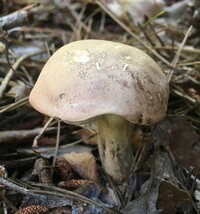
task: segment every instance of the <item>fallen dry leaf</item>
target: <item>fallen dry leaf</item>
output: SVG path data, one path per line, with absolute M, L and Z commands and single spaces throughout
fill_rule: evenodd
M 175 214 L 177 210 L 177 207 L 181 208 L 186 201 L 189 203 L 189 197 L 187 193 L 179 188 L 175 186 L 171 183 L 167 181 L 161 181 L 159 188 L 159 196 L 157 202 L 157 206 L 159 210 L 162 210 L 162 213 L 166 213 Z M 189 208 L 189 205 L 188 206 Z
M 79 153 L 73 152 L 65 154 L 62 156 L 70 163 L 72 167 L 82 178 L 90 180 L 98 181 L 99 179 L 99 175 L 97 171 L 97 168 L 95 159 L 91 152 L 81 152 Z
M 48 160 L 44 158 L 39 158 L 35 161 L 34 168 L 34 169 L 32 173 L 33 174 L 38 176 L 40 182 L 43 183 L 51 185 L 53 183 L 52 178 L 52 168 Z
M 195 132 L 194 128 L 191 123 L 187 121 L 188 120 L 184 117 L 179 116 L 175 117 L 171 117 L 164 120 L 157 124 L 157 125 L 154 131 L 152 139 L 163 144 L 168 143 L 171 151 L 176 160 L 189 170 L 192 166 L 193 170 L 193 173 L 196 174 L 199 169 L 200 163 L 200 156 L 198 151 L 194 149 L 194 145 L 198 142 L 199 138 L 197 134 Z
M 148 213 L 155 213 L 155 214 L 159 213 L 159 209 L 156 205 L 157 202 L 159 197 L 159 191 L 160 183 L 165 179 L 173 185 L 178 187 L 178 182 L 174 175 L 171 163 L 171 161 L 167 153 L 160 150 L 159 147 L 156 147 L 152 156 L 149 162 L 149 167 L 151 168 L 151 172 L 152 172 L 150 177 L 141 187 L 141 195 L 137 198 L 131 202 L 127 204 L 127 206 L 121 211 L 125 214 L 127 213 L 131 214 Z

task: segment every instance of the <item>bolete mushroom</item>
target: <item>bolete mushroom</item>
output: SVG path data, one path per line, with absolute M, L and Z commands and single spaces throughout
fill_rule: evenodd
M 150 124 L 155 123 L 162 119 L 166 113 L 169 91 L 169 86 L 164 74 L 156 63 L 144 52 L 136 48 L 127 45 L 109 41 L 99 40 L 83 40 L 70 43 L 57 50 L 49 59 L 42 70 L 38 79 L 30 95 L 30 102 L 33 107 L 40 112 L 46 115 L 57 118 L 67 123 L 79 125 L 91 123 L 95 124 L 98 137 L 98 148 L 102 165 L 105 170 L 114 180 L 119 182 L 128 177 L 134 158 L 131 146 L 131 133 L 133 124 Z

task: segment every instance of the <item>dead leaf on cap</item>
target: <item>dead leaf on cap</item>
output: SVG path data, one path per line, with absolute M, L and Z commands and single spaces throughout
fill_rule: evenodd
M 78 153 L 74 152 L 70 152 L 72 153 L 65 154 L 63 157 L 69 162 L 72 167 L 82 178 L 90 180 L 98 181 L 99 179 L 99 175 L 97 171 L 97 169 L 96 162 L 94 157 L 91 153 L 87 152 L 82 152 Z

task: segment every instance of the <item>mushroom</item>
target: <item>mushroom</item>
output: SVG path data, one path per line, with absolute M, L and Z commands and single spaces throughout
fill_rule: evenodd
M 61 120 L 67 123 L 78 125 L 93 124 L 97 132 L 99 153 L 103 168 L 116 182 L 121 182 L 126 180 L 130 172 L 134 159 L 131 144 L 131 134 L 134 124 L 152 124 L 158 122 L 165 116 L 167 107 L 169 92 L 168 82 L 159 66 L 144 52 L 134 47 L 119 43 L 101 40 L 83 40 L 70 43 L 62 47 L 52 55 L 43 68 L 35 85 L 31 92 L 29 100 L 31 104 L 35 109 L 44 114 Z

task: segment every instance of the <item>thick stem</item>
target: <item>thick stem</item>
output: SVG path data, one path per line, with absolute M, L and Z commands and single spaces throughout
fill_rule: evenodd
M 128 176 L 132 166 L 134 158 L 131 146 L 131 131 L 133 126 L 130 122 L 119 116 L 115 115 L 105 115 L 98 119 L 96 123 L 98 130 L 98 147 L 101 161 L 103 167 L 108 174 L 116 181 L 121 181 L 125 180 Z

